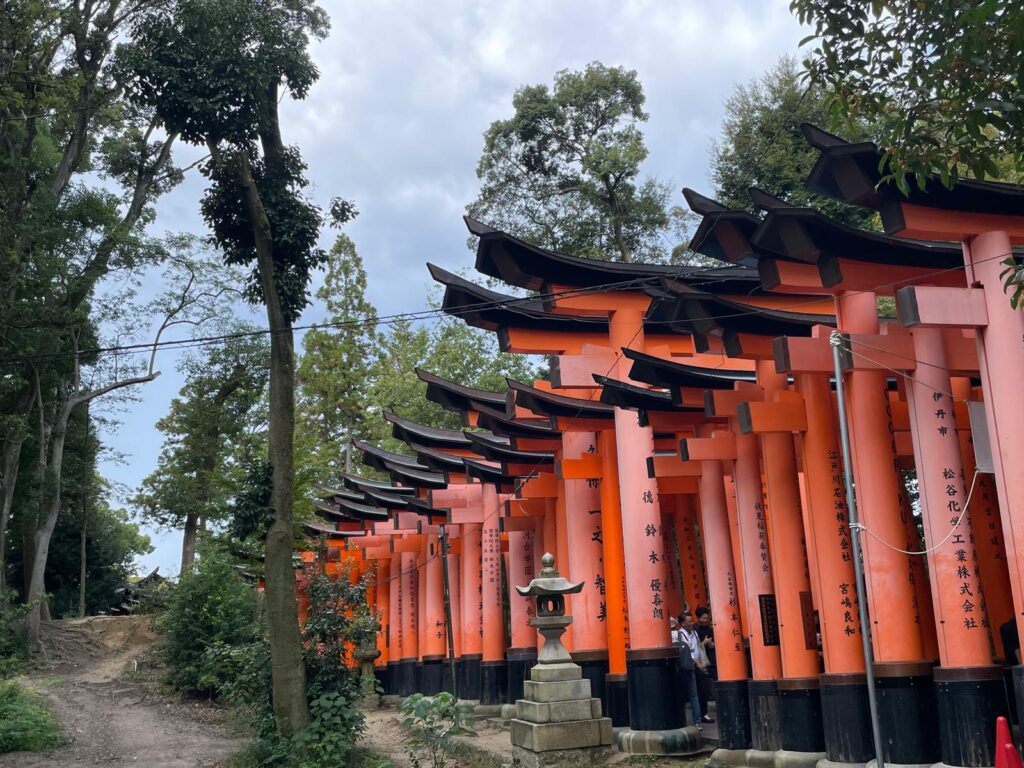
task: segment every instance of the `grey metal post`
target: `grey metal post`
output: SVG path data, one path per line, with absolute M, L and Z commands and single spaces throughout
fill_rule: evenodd
M 877 706 L 876 689 L 867 605 L 867 593 L 861 554 L 860 536 L 861 530 L 858 517 L 854 486 L 843 377 L 840 358 L 840 347 L 844 341 L 840 331 L 832 331 L 830 338 L 833 356 L 841 440 L 849 525 L 851 533 L 852 552 L 858 598 L 858 610 L 861 628 L 870 714 L 873 730 L 873 738 L 876 755 L 877 768 L 884 768 L 881 727 Z
M 445 618 L 449 659 L 454 697 L 458 701 L 458 687 L 452 623 L 452 609 L 450 600 L 449 577 L 447 558 L 447 544 L 445 524 L 440 524 L 439 538 L 441 550 L 442 561 L 444 596 Z

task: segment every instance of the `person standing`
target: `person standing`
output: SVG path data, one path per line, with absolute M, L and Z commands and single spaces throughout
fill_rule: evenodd
M 713 698 L 713 681 L 717 679 L 717 675 L 714 636 L 710 610 L 706 607 L 699 607 L 696 611 L 697 620 L 696 631 L 703 650 L 703 669 L 698 668 L 696 674 L 698 693 L 701 709 L 707 718 L 709 710 L 708 703 Z
M 704 668 L 701 652 L 701 644 L 693 620 L 692 614 L 685 612 L 678 617 L 678 628 L 673 635 L 673 643 L 679 650 L 681 686 L 684 700 L 689 702 L 694 725 L 700 728 L 702 723 L 714 722 L 712 718 L 702 713 L 698 694 L 696 676 L 698 668 Z

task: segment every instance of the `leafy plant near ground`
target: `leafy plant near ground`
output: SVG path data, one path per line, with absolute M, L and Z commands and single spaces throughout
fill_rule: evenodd
M 185 694 L 215 696 L 232 706 L 256 738 L 231 761 L 234 768 L 333 768 L 374 761 L 355 746 L 364 728 L 363 716 L 356 706 L 360 694 L 358 669 L 348 664 L 352 648 L 374 644 L 380 621 L 367 602 L 367 591 L 373 579 L 372 574 L 353 580 L 345 567 L 338 575 L 314 572 L 308 588 L 310 603 L 303 633 L 307 688 L 311 717 L 309 725 L 291 737 L 281 737 L 275 726 L 271 699 L 270 648 L 254 590 L 239 577 L 235 561 L 215 540 L 202 543 L 198 564 L 184 575 L 160 623 L 167 635 L 165 654 L 170 667 L 169 684 Z
M 356 751 L 355 742 L 364 729 L 364 717 L 356 705 L 356 700 L 346 693 L 327 692 L 310 701 L 311 722 L 307 727 L 293 736 L 293 742 L 299 749 L 302 757 L 299 768 L 325 768 L 329 766 L 347 766 Z
M 212 541 L 204 545 L 199 566 L 184 573 L 159 624 L 165 635 L 165 656 L 168 663 L 168 681 L 173 688 L 187 695 L 222 696 L 225 687 L 233 684 L 238 665 L 225 663 L 231 660 L 226 649 L 251 648 L 262 636 L 256 591 L 242 580 L 231 557 Z
M 19 751 L 39 752 L 54 748 L 59 743 L 59 732 L 58 725 L 34 695 L 26 690 L 15 681 L 0 682 L 0 753 Z
M 431 698 L 418 693 L 404 699 L 401 706 L 402 724 L 411 730 L 408 753 L 414 768 L 445 768 L 456 744 L 453 738 L 460 735 L 477 736 L 469 721 L 473 706 L 465 702 L 459 702 L 449 693 L 443 692 Z
M 0 592 L 0 680 L 10 677 L 20 669 L 28 650 L 22 622 L 28 607 L 15 602 L 13 591 Z

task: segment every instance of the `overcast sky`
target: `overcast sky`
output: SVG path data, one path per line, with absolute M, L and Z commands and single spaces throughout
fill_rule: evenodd
M 724 102 L 735 84 L 757 78 L 785 53 L 795 54 L 803 32 L 788 10 L 789 0 L 477 0 L 335 0 L 320 0 L 332 19 L 332 33 L 312 51 L 322 77 L 305 102 L 282 104 L 282 122 L 286 141 L 299 145 L 308 164 L 312 196 L 322 205 L 336 195 L 354 201 L 361 214 L 348 230 L 366 264 L 370 298 L 382 314 L 425 308 L 431 282 L 424 264 L 429 260 L 455 270 L 473 265 L 460 215 L 478 191 L 475 171 L 484 132 L 493 120 L 510 117 L 512 93 L 523 84 L 550 83 L 558 69 L 580 69 L 593 60 L 637 70 L 645 90 L 650 118 L 644 130 L 650 154 L 644 170 L 680 189 L 684 184 L 708 192 L 708 151 L 721 123 Z M 126 458 L 120 463 L 106 462 L 101 471 L 131 492 L 155 466 L 162 438 L 154 427 L 183 383 L 170 353 L 160 359 L 161 378 L 139 389 L 140 400 L 120 415 L 122 427 L 104 438 Z M 193 171 L 185 183 L 160 201 L 155 231 L 205 231 L 197 210 L 204 180 Z M 139 563 L 144 572 L 158 565 L 163 575 L 177 574 L 181 534 L 147 529 L 157 549 Z M 182 165 L 202 154 L 185 147 L 176 154 Z M 311 307 L 301 322 L 321 320 L 323 308 Z

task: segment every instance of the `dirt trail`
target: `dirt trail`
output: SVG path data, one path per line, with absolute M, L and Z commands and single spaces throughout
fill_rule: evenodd
M 157 639 L 148 617 L 96 617 L 87 619 L 53 622 L 47 633 L 47 648 L 52 663 L 28 676 L 27 684 L 41 693 L 60 724 L 65 744 L 51 754 L 15 753 L 0 756 L 0 768 L 83 768 L 95 766 L 162 768 L 214 768 L 242 746 L 243 741 L 226 734 L 221 713 L 204 704 L 182 704 L 160 693 L 151 676 L 139 669 L 140 659 Z

